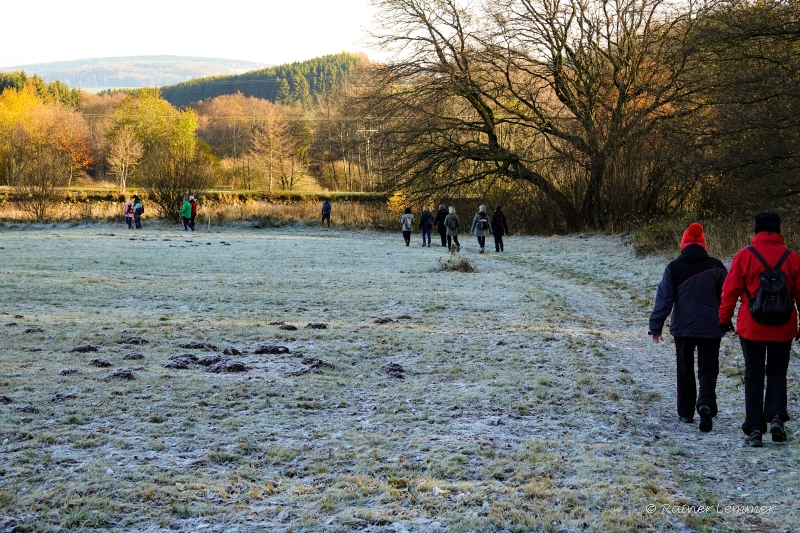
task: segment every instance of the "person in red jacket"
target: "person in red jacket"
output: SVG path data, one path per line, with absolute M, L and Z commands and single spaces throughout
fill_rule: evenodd
M 196 217 L 198 204 L 196 201 L 193 196 L 189 196 L 189 201 L 191 205 L 191 219 L 190 217 L 192 230 L 194 231 Z
M 736 330 L 739 335 L 745 362 L 745 404 L 746 414 L 742 429 L 747 436 L 746 446 L 762 447 L 762 434 L 769 428 L 774 443 L 787 441 L 784 423 L 789 420 L 787 408 L 787 375 L 792 340 L 798 338 L 798 317 L 794 301 L 795 295 L 800 294 L 800 255 L 786 247 L 780 232 L 780 219 L 777 214 L 766 212 L 755 216 L 755 235 L 752 240 L 752 246 L 740 250 L 734 257 L 723 287 L 719 315 L 721 332 L 733 331 L 732 318 L 738 299 L 743 299 L 737 315 Z M 780 280 L 785 277 L 786 322 L 768 324 L 761 312 L 764 308 L 757 295 L 770 278 Z M 781 301 L 781 293 L 775 293 L 774 301 Z M 764 377 L 766 376 L 766 398 L 764 392 Z M 770 276 L 769 270 L 776 271 Z M 756 315 L 751 312 L 751 305 Z

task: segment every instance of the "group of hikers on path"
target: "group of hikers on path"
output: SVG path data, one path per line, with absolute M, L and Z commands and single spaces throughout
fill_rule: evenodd
M 458 237 L 461 224 L 455 208 L 451 206 L 446 209 L 444 205 L 440 205 L 434 218 L 430 207 L 425 207 L 420 216 L 419 226 L 422 236 L 422 247 L 431 247 L 432 228 L 436 226 L 441 238 L 441 247 L 446 246 L 451 253 L 459 252 L 461 248 Z M 501 205 L 497 207 L 490 219 L 486 211 L 486 205 L 480 205 L 478 212 L 474 215 L 470 231 L 477 237 L 479 248 L 479 253 L 485 253 L 485 239 L 490 234 L 494 236 L 495 252 L 504 252 L 503 236 L 509 232 L 505 215 L 502 211 Z M 414 217 L 410 208 L 406 208 L 400 220 L 403 236 L 406 246 L 410 246 L 411 234 L 413 230 Z
M 191 231 L 195 231 L 195 221 L 198 205 L 193 196 L 184 197 L 182 206 L 179 211 L 181 216 L 185 232 L 191 229 Z
M 131 200 L 126 201 L 124 209 L 124 215 L 128 229 L 132 229 L 135 225 L 135 229 L 141 229 L 141 216 L 144 212 L 144 206 L 140 196 L 134 195 Z
M 757 215 L 751 244 L 734 255 L 729 272 L 720 261 L 708 255 L 703 227 L 693 222 L 683 234 L 680 255 L 667 266 L 657 291 L 655 305 L 649 321 L 649 334 L 655 343 L 663 341 L 662 330 L 666 319 L 670 317 L 670 332 L 675 341 L 677 369 L 677 412 L 682 422 L 693 423 L 695 410 L 700 417 L 699 430 L 705 432 L 711 431 L 718 411 L 716 393 L 721 339 L 728 332 L 738 333 L 745 363 L 744 381 L 745 419 L 741 427 L 745 435 L 745 445 L 751 447 L 763 447 L 762 437 L 768 430 L 774 443 L 788 441 L 784 423 L 790 420 L 787 408 L 787 376 L 792 340 L 799 340 L 796 295 L 800 294 L 800 255 L 785 245 L 781 232 L 781 219 L 776 213 L 766 212 Z M 735 327 L 732 321 L 735 307 L 741 298 Z M 694 351 L 697 350 L 697 384 L 695 380 Z

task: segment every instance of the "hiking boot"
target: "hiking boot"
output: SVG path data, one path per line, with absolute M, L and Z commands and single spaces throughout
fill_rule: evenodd
M 479 252 L 480 253 L 484 253 L 484 249 L 482 247 Z
M 761 432 L 759 430 L 755 430 L 745 439 L 745 443 L 747 447 L 763 447 L 762 436 Z
M 772 442 L 787 442 L 787 435 L 784 428 L 783 423 L 778 416 L 774 416 L 769 425 L 769 430 L 772 436 Z
M 456 245 L 456 252 L 460 252 L 460 245 Z
M 713 429 L 713 424 L 710 407 L 706 405 L 701 405 L 698 409 L 698 413 L 700 416 L 699 430 L 702 432 L 709 432 Z
M 693 423 L 694 420 L 693 417 L 680 417 L 681 422 L 683 422 L 689 424 Z
M 428 242 L 427 247 L 431 247 L 431 244 L 429 243 Z

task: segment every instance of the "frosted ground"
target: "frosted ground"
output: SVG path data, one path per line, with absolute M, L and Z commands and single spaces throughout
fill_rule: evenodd
M 798 531 L 798 440 L 757 450 L 742 448 L 742 357 L 735 338 L 724 341 L 719 386 L 720 412 L 711 435 L 679 422 L 675 413 L 673 344 L 654 346 L 646 335 L 646 318 L 666 258 L 637 259 L 618 238 L 507 237 L 507 253 L 478 255 L 472 238 L 463 237 L 464 251 L 478 273 L 436 272 L 443 248 L 403 247 L 400 234 L 293 229 L 229 229 L 191 234 L 163 228 L 133 232 L 110 226 L 0 229 L 0 531 L 308 531 L 434 532 L 541 531 Z M 173 355 L 184 354 L 244 362 L 246 373 L 214 373 L 190 359 L 186 369 L 164 367 Z M 797 353 L 790 364 L 790 413 L 800 417 Z M 289 353 L 255 354 L 263 345 L 285 346 Z M 725 506 L 773 506 L 764 514 Z M 132 371 L 132 381 L 107 376 L 122 368 Z M 179 344 L 204 341 L 213 347 L 186 349 Z M 143 337 L 149 344 L 119 344 L 130 337 Z M 92 367 L 95 358 L 106 359 L 112 367 Z M 69 352 L 89 344 L 96 352 Z M 306 328 L 308 323 L 325 323 L 326 329 Z M 686 512 L 682 505 L 711 507 Z M 123 359 L 132 351 L 143 359 Z

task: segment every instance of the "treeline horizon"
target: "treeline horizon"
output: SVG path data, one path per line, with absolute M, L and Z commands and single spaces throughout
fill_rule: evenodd
M 154 173 L 202 174 L 204 182 L 247 190 L 329 190 L 401 193 L 413 206 L 438 198 L 481 198 L 487 204 L 512 206 L 529 228 L 546 233 L 634 228 L 671 218 L 725 218 L 767 209 L 797 210 L 800 189 L 800 53 L 800 2 L 723 0 L 696 6 L 657 0 L 582 1 L 510 0 L 468 4 L 461 0 L 377 0 L 376 44 L 395 56 L 380 64 L 352 54 L 338 54 L 237 76 L 197 80 L 159 90 L 118 92 L 74 97 L 68 88 L 34 80 L 5 82 L 6 109 L 13 109 L 12 94 L 31 93 L 42 109 L 63 109 L 48 126 L 54 151 L 69 154 L 68 176 L 84 174 L 143 184 Z M 0 183 L 11 184 L 9 177 L 24 167 L 12 164 L 25 113 L 7 112 L 4 120 L 0 109 Z M 160 146 L 178 123 L 190 152 L 177 159 L 173 149 Z M 258 97 L 246 87 L 248 81 L 261 92 Z M 119 157 L 126 145 L 130 163 Z M 63 135 L 66 121 L 72 136 Z

